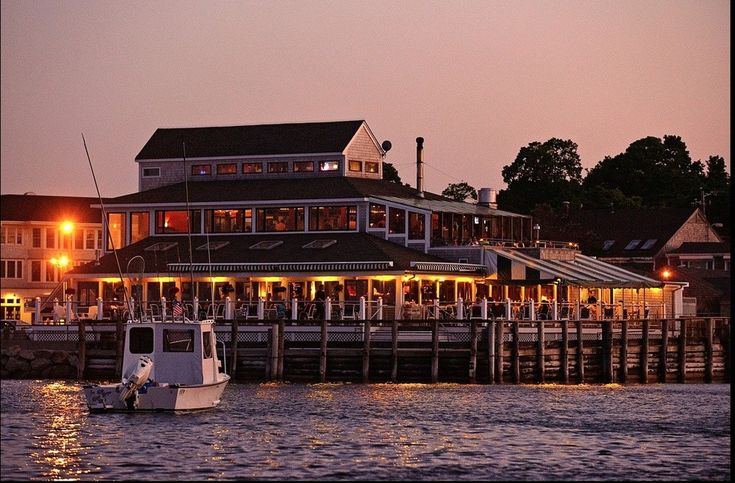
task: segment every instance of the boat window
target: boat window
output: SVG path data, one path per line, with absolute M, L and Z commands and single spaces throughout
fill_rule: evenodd
M 211 331 L 207 331 L 202 333 L 203 341 L 203 358 L 208 359 L 212 357 L 212 346 Z
M 131 354 L 149 354 L 153 352 L 153 345 L 154 337 L 152 328 L 143 328 L 139 327 L 137 328 L 131 328 L 129 332 L 130 339 L 129 344 L 129 350 Z
M 194 352 L 194 347 L 193 343 L 194 337 L 194 330 L 192 329 L 187 330 L 173 329 L 163 329 L 163 340 L 164 344 L 163 349 L 164 352 Z

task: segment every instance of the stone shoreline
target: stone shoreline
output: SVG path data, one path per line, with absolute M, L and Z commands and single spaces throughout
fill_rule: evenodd
M 44 349 L 23 349 L 18 344 L 0 350 L 0 378 L 7 379 L 61 378 L 76 378 L 77 374 L 78 357 L 76 352 Z

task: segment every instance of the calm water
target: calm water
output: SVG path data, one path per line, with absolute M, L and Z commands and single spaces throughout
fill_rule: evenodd
M 76 382 L 3 380 L 1 384 L 2 479 L 141 479 L 145 480 L 188 479 L 299 479 L 610 480 L 730 480 L 730 385 L 493 386 L 446 384 L 230 384 L 219 409 L 183 414 L 153 413 L 89 415 L 79 386 Z

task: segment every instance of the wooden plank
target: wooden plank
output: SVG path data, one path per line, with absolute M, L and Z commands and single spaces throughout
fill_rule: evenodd
M 488 383 L 492 385 L 495 381 L 495 329 L 494 324 L 496 323 L 492 320 L 488 320 L 487 325 L 487 345 Z
M 511 362 L 513 377 L 513 381 L 516 385 L 520 383 L 520 362 L 519 339 L 519 321 L 512 322 L 512 347 Z
M 668 320 L 664 318 L 661 322 L 661 336 L 660 359 L 658 374 L 658 382 L 662 383 L 666 383 L 667 371 L 667 363 L 668 341 L 669 335 Z
M 648 384 L 649 360 L 648 356 L 650 348 L 649 349 L 650 343 L 649 339 L 650 333 L 650 323 L 648 319 L 644 319 L 642 325 L 642 335 L 640 369 L 641 367 L 641 384 Z
M 472 384 L 476 383 L 477 352 L 478 339 L 478 335 L 477 324 L 475 320 L 470 320 L 470 349 L 469 372 L 469 382 Z
M 705 320 L 705 372 L 704 379 L 705 383 L 712 383 L 713 377 L 713 321 L 710 317 Z M 729 358 L 729 351 L 727 355 Z
M 682 318 L 679 322 L 680 326 L 680 329 L 678 341 L 678 371 L 677 375 L 679 383 L 686 383 L 686 346 L 687 342 L 686 331 L 686 320 Z
M 320 382 L 326 382 L 327 358 L 328 334 L 327 327 L 327 323 L 326 319 L 321 321 L 320 344 L 320 355 L 319 378 Z
M 562 338 L 560 350 L 560 363 L 561 381 L 564 385 L 569 383 L 569 372 L 568 349 L 569 338 L 568 329 L 568 320 L 561 320 L 561 326 Z
M 431 382 L 435 384 L 438 380 L 439 356 L 439 349 L 438 326 L 438 320 L 434 319 L 432 323 L 432 349 L 431 372 Z

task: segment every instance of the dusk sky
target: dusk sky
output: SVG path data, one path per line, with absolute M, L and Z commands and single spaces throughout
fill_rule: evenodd
M 31 193 L 53 195 L 97 196 L 81 139 L 84 133 L 103 197 L 113 197 L 137 191 L 137 154 L 157 128 L 214 126 L 365 119 L 380 142 L 388 138 L 394 146 L 385 159 L 395 165 L 404 181 L 415 186 L 415 137 L 425 137 L 425 186 L 438 194 L 450 183 L 466 181 L 475 187 L 505 188 L 500 172 L 527 143 L 556 137 L 576 141 L 584 168 L 591 168 L 605 156 L 623 152 L 632 141 L 648 136 L 681 135 L 694 160 L 720 154 L 730 167 L 730 2 L 725 0 L 537 1 L 458 0 L 454 1 L 111 1 L 1 0 L 1 193 Z

